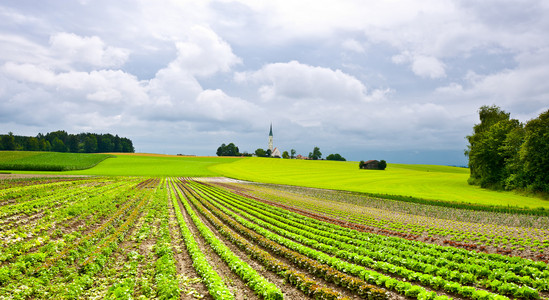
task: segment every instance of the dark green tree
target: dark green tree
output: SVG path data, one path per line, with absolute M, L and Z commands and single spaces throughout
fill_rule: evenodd
M 285 159 L 289 159 L 290 157 L 289 153 L 287 152 L 289 151 L 284 151 L 282 154 L 282 158 Z
M 315 160 L 321 159 L 322 155 L 322 153 L 320 151 L 319 147 L 317 147 L 315 146 L 312 153 L 311 151 L 309 154 L 309 158 Z
M 292 149 L 290 150 L 291 156 L 290 155 L 291 159 L 294 159 L 296 156 L 296 150 L 294 149 Z
M 257 157 L 265 157 L 266 155 L 266 151 L 264 149 L 260 148 L 259 148 L 254 151 L 256 152 L 254 152 Z
M 97 139 L 95 135 L 89 134 L 84 140 L 84 152 L 89 153 L 96 153 L 98 148 L 97 145 Z
M 230 143 L 227 145 L 224 144 L 224 143 L 217 149 L 216 154 L 219 156 L 238 156 L 240 155 L 238 147 L 235 146 L 234 143 Z
M 521 157 L 523 162 L 524 172 L 527 181 L 525 185 L 531 190 L 536 191 L 549 192 L 549 109 L 537 118 L 529 121 L 525 126 L 525 131 L 524 142 L 521 149 Z
M 387 164 L 385 160 L 380 160 L 378 165 L 378 169 L 381 170 L 385 170 L 387 166 Z
M 8 135 L 4 135 L 2 138 L 2 149 L 5 150 L 11 151 L 16 149 L 15 138 L 12 132 L 9 132 Z
M 30 137 L 28 140 L 27 145 L 27 150 L 30 151 L 38 151 L 40 150 L 39 141 L 38 139 L 34 137 Z
M 61 139 L 57 137 L 55 137 L 51 145 L 52 147 L 52 151 L 57 152 L 67 152 L 68 149 L 67 148 Z
M 265 152 L 265 157 L 271 157 L 272 151 L 269 149 L 268 148 Z
M 326 158 L 326 160 L 343 161 L 346 161 L 346 159 L 339 154 L 337 153 L 335 154 L 329 154 Z
M 503 111 L 497 106 L 482 106 L 479 111 L 480 123 L 474 126 L 472 135 L 467 137 L 469 142 L 468 149 L 464 152 L 469 158 L 470 177 L 469 184 L 477 184 L 482 187 L 503 188 L 506 177 L 506 170 L 505 163 L 509 158 L 502 147 L 507 136 L 510 132 L 521 127 L 520 121 L 514 119 L 510 119 L 510 114 Z

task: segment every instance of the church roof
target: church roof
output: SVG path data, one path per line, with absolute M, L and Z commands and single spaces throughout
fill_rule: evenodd
M 273 136 L 272 129 L 272 122 L 270 126 L 270 131 L 269 136 Z

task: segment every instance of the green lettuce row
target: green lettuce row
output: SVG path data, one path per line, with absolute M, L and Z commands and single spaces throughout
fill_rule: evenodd
M 525 259 L 494 254 L 479 253 L 455 248 L 423 243 L 416 241 L 411 241 L 400 238 L 392 237 L 381 237 L 377 235 L 369 233 L 361 232 L 321 221 L 266 204 L 244 197 L 230 193 L 222 189 L 208 185 L 215 189 L 216 193 L 227 195 L 233 198 L 237 199 L 255 207 L 262 211 L 267 210 L 282 214 L 286 218 L 320 230 L 327 236 L 331 236 L 334 233 L 348 237 L 347 241 L 361 247 L 369 244 L 372 251 L 387 251 L 388 247 L 411 255 L 424 254 L 428 256 L 446 259 L 441 261 L 442 266 L 457 267 L 460 272 L 467 270 L 478 276 L 482 275 L 486 276 L 486 270 L 502 269 L 506 272 L 510 272 L 519 273 L 524 276 L 528 276 L 533 279 L 541 278 L 549 279 L 549 270 L 546 263 Z M 546 286 L 547 281 L 541 281 L 536 287 Z M 453 263 L 451 260 L 458 261 Z M 496 277 L 495 279 L 503 279 Z
M 169 226 L 169 204 L 167 198 L 167 192 L 162 184 L 159 188 L 158 188 L 158 192 L 155 196 L 155 201 L 153 208 L 159 211 L 160 224 L 157 241 L 154 247 L 154 250 L 157 257 L 155 264 L 155 270 L 156 270 L 154 279 L 157 287 L 157 297 L 160 299 L 181 299 L 179 283 L 174 255 L 172 248 L 172 241 Z
M 92 239 L 96 240 L 100 239 L 114 230 L 113 222 L 121 222 L 122 217 L 120 213 L 117 218 L 111 219 L 95 230 L 91 233 L 68 246 L 64 243 L 59 244 L 64 248 L 59 254 L 47 259 L 50 253 L 56 253 L 56 243 L 50 241 L 47 245 L 38 249 L 38 251 L 17 257 L 16 261 L 0 268 L 0 286 L 6 285 L 13 279 L 17 281 L 25 274 L 31 274 L 39 277 L 45 275 L 52 276 L 58 273 L 61 269 L 53 266 L 58 260 L 75 261 L 88 251 L 85 250 L 93 246 Z M 135 203 L 137 198 L 133 198 L 129 204 Z M 130 207 L 125 206 L 123 211 Z
M 193 266 L 203 281 L 212 297 L 217 300 L 227 300 L 234 299 L 234 296 L 226 286 L 222 278 L 215 271 L 211 265 L 209 264 L 194 238 L 192 233 L 186 225 L 185 220 L 180 209 L 177 199 L 174 192 L 174 187 L 171 185 L 170 192 L 170 196 L 172 200 L 172 203 L 182 236 L 189 254 L 193 262 Z
M 41 246 L 46 245 L 50 242 L 50 237 L 46 231 L 51 228 L 53 223 L 58 225 L 70 220 L 75 221 L 89 215 L 93 211 L 90 209 L 81 214 L 71 213 L 78 207 L 90 207 L 86 200 L 85 204 L 81 202 L 75 203 L 72 195 L 71 198 L 67 197 L 67 205 L 64 207 L 59 207 L 55 209 L 46 210 L 43 212 L 44 216 L 38 220 L 31 227 L 27 226 L 21 226 L 2 232 L 2 236 L 16 235 L 20 233 L 25 234 L 33 234 L 33 239 L 23 239 L 20 241 L 8 244 L 0 248 L 0 261 L 11 261 L 15 256 L 20 256 L 25 253 L 34 248 L 41 252 Z M 110 186 L 104 186 L 93 190 L 88 196 L 88 199 L 92 198 L 96 204 L 101 202 L 100 198 L 104 197 Z M 69 199 L 73 201 L 70 204 L 68 201 Z
M 242 202 L 234 202 L 219 194 L 217 198 L 224 198 L 232 205 L 240 207 L 260 219 L 254 221 L 260 225 L 294 240 L 317 249 L 337 256 L 346 260 L 378 270 L 400 276 L 412 281 L 419 282 L 419 277 L 424 279 L 420 282 L 425 285 L 429 285 L 438 289 L 441 284 L 438 280 L 432 280 L 437 276 L 422 274 L 409 269 L 386 262 L 375 261 L 371 258 L 377 256 L 377 252 L 368 251 L 353 245 L 345 244 L 345 241 L 337 240 L 318 235 L 324 233 L 312 228 L 298 224 L 294 227 L 287 224 L 291 223 L 285 218 L 269 213 L 264 210 L 260 211 Z M 462 273 L 455 271 L 450 272 L 447 268 L 437 268 L 430 265 L 432 272 L 448 280 L 442 281 L 442 286 L 444 290 L 462 295 L 468 295 L 471 293 L 471 288 L 463 286 L 460 283 L 470 284 L 476 281 L 476 277 L 472 274 Z M 515 284 L 507 284 L 505 290 L 500 286 L 487 285 L 486 286 L 494 291 L 504 294 L 536 299 L 540 297 L 538 292 L 534 289 L 530 287 L 521 287 Z M 426 268 L 420 263 L 412 258 L 403 258 L 393 257 L 386 255 L 391 262 L 396 262 L 403 266 L 412 265 L 419 268 Z M 498 295 L 493 294 L 485 296 L 494 298 Z M 475 287 L 472 290 L 479 291 Z
M 200 213 L 209 220 L 219 233 L 228 239 L 234 244 L 253 258 L 261 263 L 269 270 L 274 272 L 283 277 L 291 284 L 295 286 L 307 295 L 316 299 L 346 299 L 337 291 L 327 287 L 318 285 L 316 280 L 311 279 L 307 275 L 297 271 L 291 270 L 288 265 L 275 258 L 269 253 L 250 243 L 248 241 L 232 231 L 223 223 L 202 206 L 190 192 L 184 187 L 187 192 L 185 193 Z M 239 230 L 245 230 L 250 231 L 232 220 L 226 222 L 231 222 L 231 226 L 240 226 Z
M 187 212 L 202 235 L 212 248 L 227 264 L 232 271 L 242 278 L 245 283 L 257 294 L 264 299 L 271 300 L 275 300 L 284 299 L 281 290 L 262 276 L 254 269 L 236 255 L 222 242 L 205 226 L 184 198 L 182 196 L 181 201 Z M 177 193 L 181 198 L 181 190 L 177 188 Z
M 367 284 L 368 282 L 375 284 L 375 280 L 371 280 L 371 276 L 376 277 L 385 276 L 376 272 L 367 270 L 365 268 L 342 261 L 340 259 L 330 257 L 318 251 L 314 250 L 272 233 L 241 217 L 217 203 L 207 195 L 195 189 L 195 191 L 201 195 L 201 199 L 207 200 L 224 213 L 231 216 L 237 222 L 253 231 L 255 235 L 248 235 L 256 242 L 277 254 L 287 257 L 293 263 L 309 271 L 330 281 L 354 291 L 358 291 L 359 294 L 366 298 L 384 299 L 388 296 L 383 289 Z M 351 275 L 345 274 L 348 271 Z M 425 289 L 421 288 L 423 293 Z
M 57 260 L 62 259 L 75 249 L 81 245 L 93 239 L 101 238 L 103 232 L 104 235 L 106 229 L 110 227 L 114 223 L 119 221 L 123 217 L 125 212 L 132 209 L 134 205 L 137 205 L 137 198 L 135 197 L 129 201 L 123 206 L 110 218 L 99 227 L 94 230 L 90 233 L 81 239 L 75 242 L 71 243 L 71 245 L 67 247 L 60 253 L 56 256 L 49 259 L 41 266 L 36 270 L 38 272 L 44 269 L 51 267 Z

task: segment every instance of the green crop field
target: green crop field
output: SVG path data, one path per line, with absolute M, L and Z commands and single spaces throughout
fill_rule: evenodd
M 194 176 L 199 177 L 220 176 L 220 174 L 209 169 L 211 166 L 222 163 L 230 163 L 238 160 L 241 158 L 195 157 L 159 155 L 137 155 L 117 154 L 115 158 L 107 160 L 91 169 L 71 172 L 69 174 L 89 175 L 122 176 Z
M 540 207 L 549 208 L 549 202 L 538 198 L 525 196 L 512 192 L 499 192 L 483 189 L 476 186 L 468 185 L 469 169 L 445 166 L 421 165 L 389 164 L 386 170 L 382 171 L 374 170 L 360 170 L 357 162 L 316 161 L 251 158 L 236 161 L 232 163 L 215 165 L 211 169 L 228 177 L 260 182 L 342 190 L 379 194 L 408 196 L 426 199 L 493 205 L 513 206 L 535 208 Z
M 96 165 L 107 158 L 112 156 L 105 154 L 91 154 L 69 153 L 43 152 L 17 151 L 0 151 L 0 170 L 16 170 L 39 171 L 62 171 L 88 169 Z

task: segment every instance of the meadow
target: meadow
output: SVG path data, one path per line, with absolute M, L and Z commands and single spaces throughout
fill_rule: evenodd
M 64 168 L 73 170 L 52 174 L 112 176 L 168 176 L 213 177 L 220 176 L 258 182 L 350 191 L 364 193 L 374 196 L 414 201 L 418 199 L 434 200 L 432 204 L 439 205 L 441 201 L 488 206 L 549 209 L 549 201 L 539 198 L 513 192 L 493 191 L 466 184 L 470 172 L 466 168 L 432 165 L 410 165 L 389 163 L 386 170 L 360 170 L 356 162 L 293 160 L 258 158 L 220 157 L 203 157 L 150 154 L 90 154 L 48 153 L 16 152 L 2 151 L 0 155 L 0 171 L 10 169 L 2 168 L 2 163 L 6 164 L 11 159 L 19 164 L 22 170 L 29 166 L 40 169 L 37 165 L 44 164 L 41 168 L 45 170 L 53 165 L 64 163 Z M 80 162 L 91 158 L 106 159 L 89 169 L 82 169 Z M 21 171 L 23 173 L 37 173 L 33 171 Z M 13 160 L 14 155 L 21 158 Z
M 423 199 L 497 206 L 509 206 L 533 208 L 549 208 L 549 201 L 534 197 L 525 196 L 514 192 L 499 192 L 468 185 L 469 170 L 465 168 L 430 165 L 421 165 L 389 164 L 385 171 L 373 170 L 360 170 L 357 162 L 345 162 L 251 158 L 235 161 L 231 163 L 212 166 L 210 169 L 227 177 L 258 182 L 360 192 L 383 197 L 389 195 L 407 196 Z

